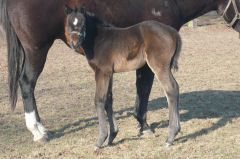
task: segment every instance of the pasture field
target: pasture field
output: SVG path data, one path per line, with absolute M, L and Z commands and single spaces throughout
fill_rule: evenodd
M 165 144 L 168 122 L 168 112 L 166 100 L 159 82 L 155 79 L 149 102 L 148 122 L 155 133 L 155 137 L 139 138 L 138 134 L 137 123 L 131 114 L 135 100 L 135 72 L 116 74 L 114 78 L 114 109 L 117 117 L 120 131 L 112 146 L 103 148 L 97 153 L 92 152 L 98 133 L 98 124 L 93 100 L 95 88 L 94 75 L 83 56 L 75 53 L 60 41 L 56 41 L 50 51 L 46 65 L 36 88 L 36 98 L 39 110 L 43 123 L 51 132 L 51 141 L 44 145 L 33 143 L 31 133 L 26 129 L 22 102 L 20 96 L 14 114 L 10 110 L 8 99 L 6 56 L 6 45 L 0 45 L 0 159 L 42 159 L 67 158 L 74 159 L 95 158 L 108 159 L 112 158 L 131 159 L 147 158 L 166 159 L 235 159 L 240 158 L 240 41 L 236 32 L 222 24 L 192 28 L 184 27 L 181 31 L 183 42 L 183 47 L 179 63 L 180 70 L 174 74 L 180 86 L 180 109 L 182 130 L 176 138 L 174 146 L 166 149 Z

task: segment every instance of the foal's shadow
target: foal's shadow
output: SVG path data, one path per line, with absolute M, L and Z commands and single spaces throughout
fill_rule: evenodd
M 60 138 L 65 135 L 80 131 L 81 130 L 90 127 L 98 125 L 98 119 L 97 117 L 93 117 L 91 118 L 90 118 L 79 120 L 73 123 L 70 123 L 64 126 L 63 127 L 49 132 L 49 135 L 51 140 L 55 139 Z M 127 118 L 131 116 L 133 116 L 133 108 L 126 108 L 128 109 L 121 110 L 114 113 L 117 120 L 118 119 L 122 119 Z
M 200 130 L 175 139 L 179 142 L 184 142 L 190 139 L 193 139 L 197 137 L 202 135 L 207 134 L 224 126 L 235 118 L 240 117 L 240 91 L 232 91 L 210 90 L 204 91 L 198 91 L 194 92 L 184 93 L 180 95 L 180 110 L 184 110 L 184 113 L 181 114 L 181 122 L 188 121 L 194 119 L 219 118 L 218 122 L 209 127 L 206 127 Z M 78 122 L 68 124 L 61 128 L 53 131 L 53 138 L 59 138 L 67 134 L 76 132 L 89 127 L 97 125 L 98 122 L 96 117 L 86 119 L 77 121 Z M 155 111 L 167 107 L 166 97 L 155 99 L 149 102 L 149 111 Z M 132 110 L 135 108 L 130 108 L 124 109 L 117 112 L 118 116 L 117 118 L 127 118 L 132 116 Z M 155 122 L 150 125 L 152 130 L 155 131 L 155 129 L 167 127 L 168 125 L 168 120 L 163 121 Z M 121 141 L 124 142 L 125 140 Z
M 240 91 L 230 91 L 210 90 L 205 91 L 199 91 L 187 93 L 180 94 L 180 110 L 184 110 L 184 113 L 180 114 L 181 122 L 190 121 L 188 120 L 197 119 L 217 118 L 219 119 L 216 123 L 209 127 L 202 128 L 202 129 L 193 133 L 182 136 L 175 139 L 179 142 L 184 142 L 190 139 L 194 139 L 195 138 L 209 133 L 219 128 L 224 127 L 227 123 L 231 123 L 234 118 L 240 117 Z M 162 108 L 167 106 L 166 99 L 162 98 L 158 98 L 150 101 L 149 106 L 149 111 L 154 111 Z M 168 127 L 168 121 L 158 121 L 160 122 L 155 122 L 151 124 L 151 128 L 153 131 L 158 128 Z

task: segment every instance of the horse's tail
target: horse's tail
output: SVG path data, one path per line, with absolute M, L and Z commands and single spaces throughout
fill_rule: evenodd
M 175 71 L 179 70 L 178 69 L 178 61 L 180 54 L 182 46 L 182 41 L 180 36 L 178 32 L 176 35 L 177 35 L 176 43 L 176 47 L 175 52 L 172 58 L 171 65 L 170 64 L 171 69 L 173 69 Z
M 7 9 L 7 0 L 0 0 L 0 21 L 2 24 L 6 34 L 7 45 L 8 51 L 8 76 L 9 94 L 10 102 L 12 110 L 14 110 L 16 106 L 17 99 L 17 95 L 19 84 L 19 79 L 22 71 L 24 60 L 24 50 L 18 38 L 10 21 Z

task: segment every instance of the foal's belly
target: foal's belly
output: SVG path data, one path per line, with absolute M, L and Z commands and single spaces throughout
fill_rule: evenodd
M 114 59 L 113 70 L 115 73 L 126 72 L 136 70 L 142 67 L 146 64 L 145 55 L 145 53 L 140 53 L 139 55 L 132 59 L 129 59 L 125 57 L 117 57 Z

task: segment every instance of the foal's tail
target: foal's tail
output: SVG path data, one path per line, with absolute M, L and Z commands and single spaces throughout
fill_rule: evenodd
M 182 46 L 182 41 L 180 36 L 178 32 L 177 34 L 176 45 L 176 49 L 174 54 L 172 58 L 171 65 L 170 63 L 170 68 L 174 70 L 175 71 L 179 70 L 178 69 L 178 61 L 180 54 Z
M 10 21 L 7 9 L 7 0 L 0 0 L 0 23 L 2 24 L 6 34 L 7 45 L 8 51 L 8 76 L 9 94 L 10 102 L 12 110 L 14 110 L 16 106 L 17 99 L 17 95 L 19 84 L 19 79 L 22 71 L 24 60 L 24 50 L 18 38 Z

